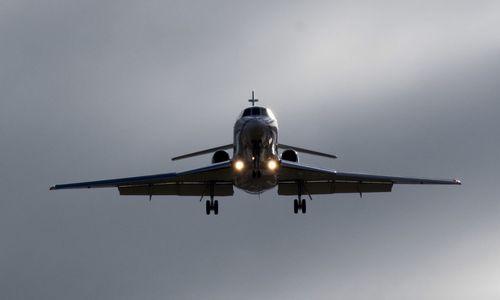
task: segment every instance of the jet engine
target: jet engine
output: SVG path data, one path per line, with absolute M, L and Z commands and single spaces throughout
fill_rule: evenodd
M 215 152 L 212 157 L 212 162 L 213 164 L 222 162 L 230 160 L 230 156 L 229 155 L 226 151 L 223 150 L 219 150 Z
M 299 161 L 298 153 L 295 151 L 290 149 L 286 149 L 288 150 L 283 151 L 281 155 L 281 160 L 284 160 L 298 163 Z

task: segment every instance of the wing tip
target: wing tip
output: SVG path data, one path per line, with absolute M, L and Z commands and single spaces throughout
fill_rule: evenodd
M 51 186 L 49 189 L 49 191 L 55 190 L 58 188 L 55 186 Z
M 458 185 L 462 185 L 462 184 L 461 180 L 457 179 L 454 179 L 454 184 Z

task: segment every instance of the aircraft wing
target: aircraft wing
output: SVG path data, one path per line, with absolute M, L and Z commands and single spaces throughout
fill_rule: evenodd
M 278 194 L 283 195 L 297 195 L 300 190 L 302 194 L 322 194 L 345 193 L 387 192 L 391 192 L 393 184 L 423 184 L 446 185 L 459 185 L 462 183 L 458 180 L 447 180 L 420 178 L 413 178 L 375 175 L 356 173 L 346 173 L 300 165 L 295 163 L 285 162 L 282 161 L 279 170 Z
M 285 149 L 291 149 L 308 154 L 336 159 L 337 157 L 336 155 L 320 152 L 304 148 L 288 145 L 280 143 L 279 145 L 278 143 L 278 148 Z
M 233 170 L 230 163 L 229 161 L 179 173 L 168 173 L 152 175 L 122 178 L 94 181 L 55 185 L 49 189 L 51 190 L 89 188 L 105 188 L 114 187 L 118 188 L 120 195 L 168 195 L 195 196 L 210 195 L 210 189 L 213 188 L 214 196 L 228 196 L 233 195 Z
M 230 149 L 234 147 L 235 146 L 231 143 L 232 144 L 228 144 L 212 148 L 194 152 L 175 157 L 171 159 L 173 161 L 191 157 L 202 155 L 206 154 L 213 153 L 218 150 L 225 150 Z

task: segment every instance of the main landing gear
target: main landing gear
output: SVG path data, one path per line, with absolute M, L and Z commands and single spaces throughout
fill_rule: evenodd
M 302 213 L 305 214 L 306 212 L 306 203 L 305 199 L 294 199 L 294 214 L 297 214 L 300 209 Z
M 297 214 L 300 210 L 304 215 L 306 212 L 306 200 L 301 198 L 304 190 L 308 195 L 311 200 L 312 200 L 312 198 L 310 194 L 307 190 L 303 182 L 299 181 L 297 181 L 298 199 L 294 199 L 293 210 L 294 210 L 294 214 Z
M 206 213 L 208 216 L 212 212 L 215 214 L 213 215 L 218 215 L 219 209 L 219 207 L 218 200 L 214 200 L 214 193 L 215 183 L 213 182 L 211 182 L 208 187 L 209 189 L 210 196 L 210 200 L 206 200 Z M 200 202 L 201 202 L 204 196 L 204 194 L 203 193 L 201 199 L 200 197 Z
M 219 205 L 218 204 L 218 200 L 215 200 L 211 199 L 206 201 L 206 214 L 209 215 L 210 215 L 210 212 L 214 211 L 214 215 L 218 215 L 218 209 Z

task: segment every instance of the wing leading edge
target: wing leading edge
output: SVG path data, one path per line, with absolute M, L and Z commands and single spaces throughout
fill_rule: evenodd
M 319 156 L 326 157 L 334 159 L 337 159 L 337 156 L 332 154 L 325 153 L 317 151 L 311 150 L 304 148 L 294 146 L 283 144 L 279 143 L 281 144 L 278 144 L 278 148 L 283 149 L 290 149 L 294 150 L 308 154 Z
M 282 162 L 280 166 L 278 188 L 278 194 L 283 195 L 296 195 L 301 189 L 306 194 L 356 193 L 377 192 L 391 192 L 393 184 L 419 184 L 442 185 L 461 185 L 460 181 L 455 179 L 451 180 L 386 176 L 357 173 L 346 173 L 300 165 L 294 163 Z
M 211 185 L 214 190 L 214 196 L 229 196 L 233 194 L 232 173 L 231 162 L 223 162 L 205 167 L 178 173 L 167 173 L 143 176 L 122 178 L 94 181 L 55 185 L 49 189 L 52 190 L 90 188 L 102 188 L 117 187 L 121 195 L 170 195 L 197 196 L 208 195 Z
M 191 153 L 178 156 L 171 159 L 173 161 L 191 157 L 202 155 L 206 154 L 213 153 L 218 150 L 225 150 L 230 149 L 234 147 L 234 146 L 231 142 L 231 144 L 224 145 L 212 148 L 194 152 Z

